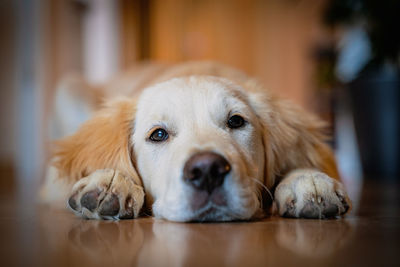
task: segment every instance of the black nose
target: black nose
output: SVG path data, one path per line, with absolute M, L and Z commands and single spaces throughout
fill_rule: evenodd
M 222 156 L 212 152 L 202 152 L 193 155 L 185 164 L 183 172 L 185 181 L 191 185 L 195 188 L 201 190 L 205 190 L 210 193 L 216 188 L 222 185 L 224 181 L 225 176 L 230 172 L 231 167 L 227 160 Z

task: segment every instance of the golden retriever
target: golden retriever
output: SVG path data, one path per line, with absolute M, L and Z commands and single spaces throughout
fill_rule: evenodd
M 107 98 L 121 93 L 125 97 L 111 100 L 102 108 L 74 134 L 56 142 L 54 155 L 41 194 L 42 198 L 49 202 L 63 200 L 74 213 L 85 218 L 106 219 L 136 218 L 143 211 L 151 211 L 155 217 L 175 221 L 220 221 L 245 220 L 263 217 L 271 211 L 285 217 L 306 218 L 330 218 L 343 215 L 349 210 L 351 204 L 338 175 L 332 151 L 325 143 L 324 124 L 314 116 L 285 101 L 274 96 L 253 79 L 238 71 L 216 63 L 197 62 L 171 66 L 150 65 L 124 75 L 109 88 L 99 92 Z

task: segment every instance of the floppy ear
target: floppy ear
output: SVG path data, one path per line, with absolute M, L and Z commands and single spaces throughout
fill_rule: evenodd
M 329 146 L 324 142 L 328 139 L 325 133 L 326 129 L 326 124 L 311 114 L 303 110 L 291 103 L 267 94 L 263 89 L 259 88 L 250 94 L 250 101 L 259 118 L 263 133 L 263 139 L 265 151 L 265 184 L 270 188 L 276 184 L 276 179 L 282 177 L 290 171 L 294 169 L 305 168 L 314 168 L 326 173 L 333 178 L 339 178 L 333 153 Z
M 130 139 L 133 127 L 136 106 L 135 101 L 128 99 L 119 99 L 108 103 L 105 107 L 96 113 L 94 117 L 82 125 L 80 129 L 73 135 L 55 142 L 54 161 L 53 165 L 57 168 L 60 173 L 60 177 L 67 177 L 72 181 L 76 181 L 99 169 L 105 169 L 109 168 L 117 170 L 121 173 L 134 179 L 135 184 L 141 185 L 141 181 L 135 169 L 131 151 L 132 145 Z

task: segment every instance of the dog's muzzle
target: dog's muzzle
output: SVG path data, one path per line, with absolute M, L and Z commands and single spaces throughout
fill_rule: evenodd
M 184 182 L 190 186 L 193 189 L 190 198 L 190 205 L 193 211 L 197 211 L 201 212 L 203 210 L 210 214 L 220 207 L 226 206 L 226 196 L 222 186 L 223 185 L 227 175 L 231 170 L 231 166 L 227 160 L 222 156 L 213 152 L 202 152 L 192 155 L 184 166 L 183 175 Z M 199 219 L 203 219 L 204 215 L 200 215 Z

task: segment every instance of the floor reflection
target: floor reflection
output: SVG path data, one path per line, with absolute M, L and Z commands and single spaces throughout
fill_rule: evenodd
M 291 220 L 283 220 L 279 221 L 277 231 L 275 237 L 278 245 L 295 253 L 310 258 L 322 258 L 330 256 L 342 248 L 349 242 L 354 232 L 354 227 L 349 221 L 345 220 L 323 221 L 298 220 L 295 219 Z
M 327 221 L 272 218 L 258 222 L 207 224 L 193 224 L 175 223 L 149 218 L 130 221 L 111 222 L 103 221 L 90 221 L 77 219 L 69 220 L 50 226 L 45 216 L 41 216 L 43 225 L 41 231 L 46 234 L 43 240 L 42 244 L 60 252 L 68 265 L 102 265 L 107 266 L 117 264 L 121 266 L 193 266 L 206 265 L 219 266 L 223 265 L 228 266 L 271 264 L 294 264 L 300 259 L 316 263 L 334 255 L 339 252 L 352 236 L 353 228 L 346 220 L 335 220 Z M 52 265 L 51 257 L 47 257 L 43 265 Z M 60 253 L 53 254 L 60 260 Z
M 85 257 L 91 263 L 99 264 L 109 266 L 119 264 L 117 265 L 126 266 L 131 265 L 135 260 L 137 254 L 140 250 L 144 241 L 144 233 L 139 223 L 114 222 L 88 221 L 85 223 L 78 224 L 69 231 L 68 236 L 69 244 L 79 259 Z
M 81 219 L 74 216 L 68 212 L 46 211 L 42 211 L 39 215 L 39 228 L 37 232 L 41 235 L 33 237 L 38 239 L 35 243 L 39 242 L 40 250 L 38 254 L 42 255 L 34 260 L 37 266 L 112 266 L 116 265 L 123 266 L 132 266 L 135 262 L 138 254 L 145 240 L 142 223 L 134 220 L 126 221 L 108 221 L 86 220 Z
M 167 263 L 172 266 L 191 266 L 200 263 L 205 264 L 234 266 L 246 264 L 255 265 L 266 263 L 282 262 L 282 257 L 288 256 L 288 252 L 292 252 L 303 259 L 322 259 L 338 252 L 349 240 L 352 236 L 353 228 L 349 223 L 344 220 L 323 221 L 311 220 L 296 220 L 273 218 L 262 222 L 219 224 L 181 224 L 157 221 L 153 226 L 153 235 L 151 239 L 145 241 L 145 245 L 140 254 L 140 265 L 145 266 L 153 252 L 160 256 L 160 261 L 155 263 Z
M 186 266 L 333 266 L 344 265 L 348 266 L 369 265 L 390 266 L 395 265 L 400 246 L 399 239 L 399 187 L 395 184 L 383 185 L 372 184 L 364 189 L 360 209 L 346 218 L 333 220 L 308 220 L 271 217 L 261 221 L 228 223 L 176 223 L 147 218 L 114 222 L 108 221 L 84 220 L 65 210 L 56 210 L 43 206 L 17 202 L 12 198 L 3 200 L 1 208 L 3 214 L 0 220 L 1 239 L 0 244 L 4 266 Z

